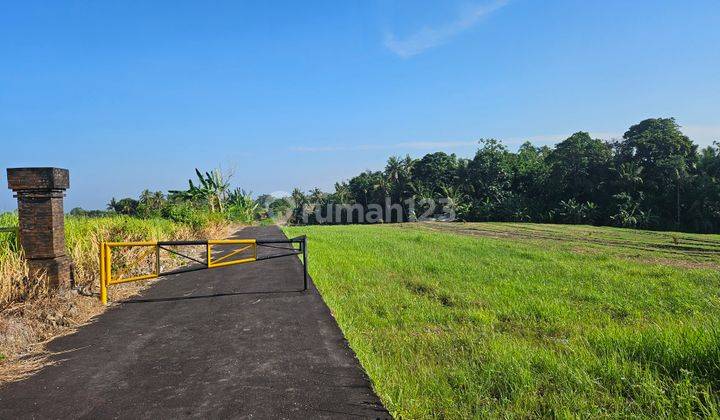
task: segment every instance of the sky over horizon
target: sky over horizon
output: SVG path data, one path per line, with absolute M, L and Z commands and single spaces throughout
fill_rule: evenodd
M 104 208 L 111 197 L 136 197 L 143 190 L 183 189 L 197 167 L 205 171 L 219 166 L 234 173 L 231 183 L 257 194 L 319 187 L 329 191 L 334 183 L 367 169 L 380 170 L 390 154 L 418 156 L 440 150 L 470 158 L 480 138 L 497 138 L 514 150 L 527 139 L 537 145 L 551 145 L 580 130 L 604 139 L 618 138 L 633 124 L 650 117 L 675 117 L 685 134 L 703 147 L 720 138 L 720 4 L 717 0 L 576 2 L 571 0 L 409 1 L 360 0 L 343 2 L 125 2 L 6 2 L 0 15 L 0 167 L 0 211 L 14 210 L 16 203 L 6 185 L 5 167 L 56 166 L 70 169 L 71 183 L 65 207 Z

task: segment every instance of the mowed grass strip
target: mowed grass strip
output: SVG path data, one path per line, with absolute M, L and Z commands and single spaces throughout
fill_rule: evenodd
M 464 222 L 462 223 L 425 223 L 415 226 L 427 229 L 444 231 L 466 235 L 511 238 L 528 242 L 540 242 L 553 241 L 562 242 L 566 249 L 570 249 L 576 252 L 601 252 L 624 257 L 685 267 L 720 268 L 720 235 L 709 235 L 674 232 L 642 231 L 610 227 L 600 227 L 584 225 L 561 225 L 545 224 L 488 222 L 484 223 Z
M 555 416 L 719 416 L 720 407 L 720 275 L 713 269 L 691 269 L 631 260 L 607 253 L 575 253 L 560 241 L 531 241 L 471 236 L 429 230 L 419 225 L 286 227 L 287 236 L 309 235 L 310 273 L 389 411 L 402 418 L 439 418 Z

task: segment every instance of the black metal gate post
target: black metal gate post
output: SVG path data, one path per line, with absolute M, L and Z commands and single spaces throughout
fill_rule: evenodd
M 308 287 L 308 276 L 307 255 L 307 236 L 304 236 L 303 239 L 302 244 L 303 258 L 304 280 L 304 286 L 303 291 L 306 291 Z

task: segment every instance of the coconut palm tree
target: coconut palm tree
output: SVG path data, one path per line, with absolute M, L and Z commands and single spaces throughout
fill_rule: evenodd
M 397 185 L 402 175 L 403 170 L 404 170 L 402 161 L 399 157 L 391 156 L 388 160 L 385 169 L 385 174 L 392 186 Z
M 643 173 L 643 166 L 639 165 L 634 162 L 623 162 L 617 170 L 619 177 L 625 188 L 629 189 L 631 193 L 635 193 L 639 185 L 643 185 L 642 171 Z
M 314 204 L 317 205 L 321 205 L 325 200 L 325 198 L 326 194 L 322 192 L 319 188 L 315 188 L 309 191 L 309 201 Z
M 347 204 L 350 202 L 352 194 L 348 184 L 345 182 L 339 183 L 335 182 L 335 190 L 334 197 L 336 201 L 340 204 Z

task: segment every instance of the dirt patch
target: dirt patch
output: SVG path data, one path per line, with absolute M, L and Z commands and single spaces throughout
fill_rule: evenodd
M 434 286 L 415 281 L 405 281 L 405 287 L 414 294 L 439 302 L 443 307 L 453 307 L 457 306 L 457 303 L 453 297 L 437 290 Z
M 702 262 L 668 258 L 654 257 L 636 257 L 630 259 L 648 264 L 655 264 L 687 269 L 720 269 L 720 263 L 710 262 L 706 261 Z
M 600 254 L 600 251 L 596 249 L 592 249 L 584 247 L 577 246 L 570 249 L 574 253 L 582 255 L 595 255 Z
M 454 223 L 427 223 L 417 224 L 422 228 L 434 231 L 446 232 L 463 235 L 515 240 L 540 245 L 548 241 L 570 245 L 570 252 L 582 255 L 602 254 L 606 249 L 610 254 L 623 259 L 650 264 L 657 264 L 689 269 L 706 268 L 715 269 L 720 268 L 720 243 L 711 241 L 684 237 L 677 240 L 671 235 L 658 232 L 640 231 L 641 235 L 652 234 L 656 236 L 661 235 L 668 238 L 668 243 L 651 242 L 645 243 L 641 239 L 631 240 L 600 232 L 578 232 L 577 234 L 546 231 L 534 226 L 501 226 L 505 229 L 513 228 L 514 230 L 494 230 L 490 228 L 483 228 L 482 224 Z

